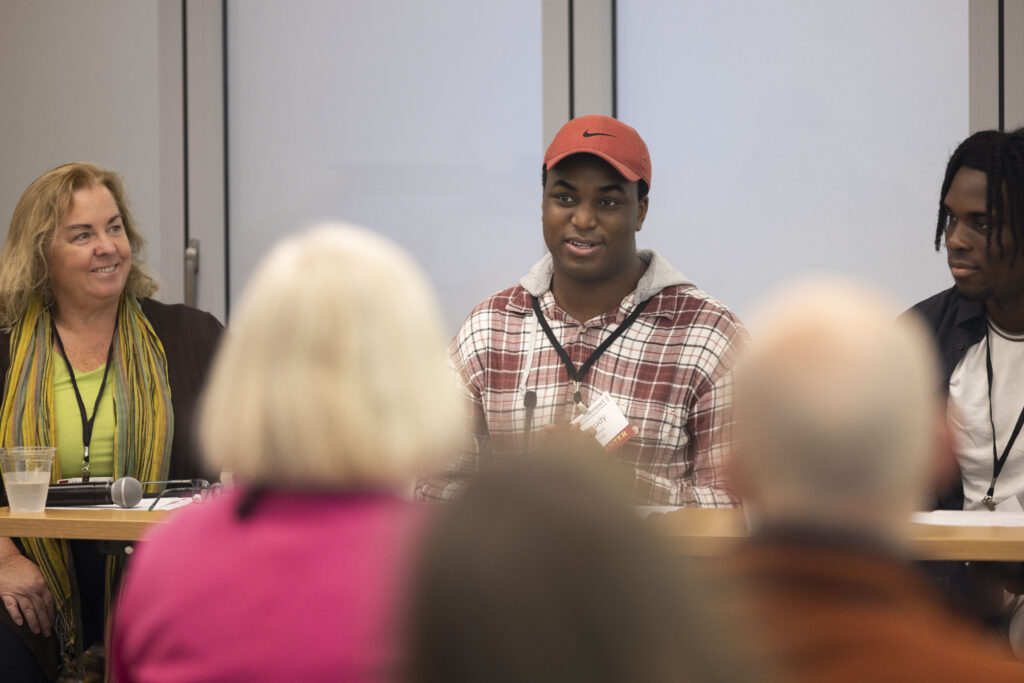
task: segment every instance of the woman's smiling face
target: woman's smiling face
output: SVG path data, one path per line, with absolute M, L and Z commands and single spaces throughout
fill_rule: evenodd
M 103 184 L 75 191 L 70 210 L 54 234 L 49 253 L 51 285 L 58 308 L 70 308 L 88 311 L 117 303 L 125 287 L 132 261 L 131 248 L 117 204 L 109 190 Z

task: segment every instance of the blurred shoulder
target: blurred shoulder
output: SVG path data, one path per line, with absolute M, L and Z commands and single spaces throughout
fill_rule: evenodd
M 232 529 L 237 525 L 235 495 L 226 494 L 221 497 L 199 504 L 189 504 L 181 508 L 168 512 L 169 518 L 166 523 L 155 525 L 145 536 L 145 543 L 140 544 L 133 555 L 132 563 L 142 566 L 153 562 L 160 566 L 167 560 L 187 554 L 203 552 L 201 546 L 218 543 L 220 538 L 233 535 Z

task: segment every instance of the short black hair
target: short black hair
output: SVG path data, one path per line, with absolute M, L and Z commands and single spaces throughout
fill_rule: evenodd
M 935 249 L 939 251 L 950 217 L 950 212 L 944 202 L 957 172 L 964 167 L 985 173 L 987 180 L 986 205 L 986 220 L 991 229 L 987 235 L 987 247 L 991 248 L 993 240 L 1003 255 L 1007 252 L 1003 237 L 1004 225 L 1011 231 L 1016 241 L 1016 249 L 1012 259 L 1024 252 L 1024 226 L 1021 219 L 1024 214 L 1024 127 L 1009 133 L 993 130 L 981 131 L 970 136 L 959 145 L 948 162 L 939 200 L 938 217 L 935 234 Z
M 647 196 L 649 189 L 647 182 L 641 179 L 637 181 L 637 191 L 638 201 L 642 201 Z M 542 168 L 542 188 L 546 187 L 547 172 L 549 172 L 545 164 Z

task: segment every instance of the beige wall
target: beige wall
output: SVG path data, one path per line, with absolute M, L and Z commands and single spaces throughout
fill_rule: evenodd
M 60 163 L 78 160 L 93 162 L 122 173 L 141 229 L 148 241 L 148 259 L 162 285 L 159 297 L 169 302 L 182 300 L 181 256 L 183 211 L 182 182 L 181 11 L 177 0 L 109 0 L 82 2 L 59 0 L 4 0 L 0 5 L 0 144 L 4 153 L 0 171 L 0 230 L 5 234 L 14 205 L 30 181 Z

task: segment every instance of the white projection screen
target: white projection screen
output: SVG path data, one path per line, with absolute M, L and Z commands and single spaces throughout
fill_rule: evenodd
M 228 3 L 229 107 L 230 297 L 236 301 L 255 264 L 273 242 L 316 221 L 330 219 L 356 223 L 388 235 L 410 250 L 422 263 L 438 289 L 449 328 L 453 331 L 474 304 L 489 294 L 514 283 L 543 252 L 540 234 L 540 178 L 542 143 L 541 5 L 516 1 L 449 0 L 442 3 L 363 0 L 344 2 L 246 0 Z
M 661 249 L 682 272 L 744 316 L 767 288 L 810 270 L 836 272 L 873 282 L 907 306 L 952 284 L 944 260 L 932 247 L 940 188 L 946 162 L 958 143 L 968 135 L 968 0 L 724 0 L 720 2 L 639 0 L 618 0 L 618 115 L 641 131 L 651 150 L 653 169 L 650 212 L 639 242 Z

